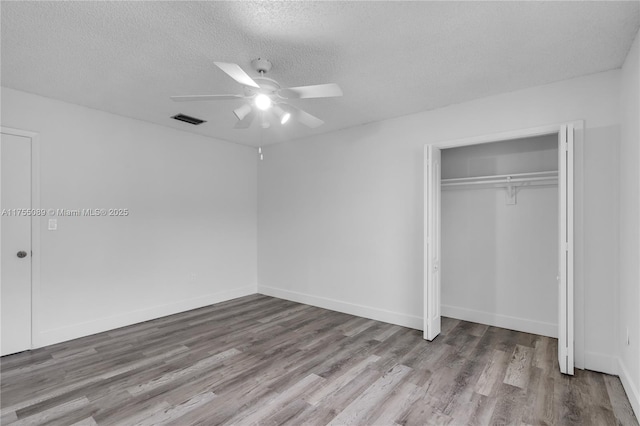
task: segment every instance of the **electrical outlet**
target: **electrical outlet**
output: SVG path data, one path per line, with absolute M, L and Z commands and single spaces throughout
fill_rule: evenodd
M 191 283 L 195 283 L 197 279 L 197 277 L 196 273 L 191 273 L 190 277 L 190 281 Z

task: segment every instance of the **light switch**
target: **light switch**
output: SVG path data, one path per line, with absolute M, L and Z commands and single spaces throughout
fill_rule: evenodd
M 48 230 L 57 230 L 57 219 L 49 219 L 48 222 Z

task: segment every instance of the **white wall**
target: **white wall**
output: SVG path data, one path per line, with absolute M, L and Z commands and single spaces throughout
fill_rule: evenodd
M 441 196 L 442 248 L 442 288 L 441 299 L 443 315 L 450 317 L 554 337 L 558 331 L 558 294 L 557 287 L 558 261 L 558 186 L 523 186 L 517 190 L 516 204 L 506 204 L 506 189 L 481 186 L 463 187 L 443 187 Z M 557 134 L 506 142 L 483 144 L 442 150 L 442 177 L 447 178 L 499 175 L 558 170 L 558 138 Z
M 41 207 L 49 209 L 129 208 L 129 217 L 58 217 L 58 231 L 47 231 L 47 218 L 41 220 L 41 279 L 33 294 L 33 334 L 35 347 L 66 340 L 256 292 L 256 201 L 256 151 L 249 148 L 9 89 L 2 88 L 2 126 L 39 132 L 41 152 Z
M 620 375 L 626 391 L 638 417 L 640 417 L 640 249 L 640 208 L 639 204 L 640 194 L 640 106 L 640 90 L 639 86 L 640 74 L 640 35 L 637 35 L 622 69 L 621 87 L 622 125 L 619 163 L 620 195 L 620 232 L 619 267 L 620 273 L 619 314 L 617 335 L 620 352 Z M 629 345 L 627 345 L 627 329 L 629 333 Z
M 619 136 L 619 93 L 620 71 L 616 70 L 490 97 L 412 115 L 267 147 L 264 160 L 258 164 L 258 260 L 259 292 L 305 302 L 419 328 L 422 323 L 423 266 L 423 145 L 430 143 L 581 119 L 585 120 L 585 143 L 576 153 L 584 162 L 584 171 L 578 164 L 577 177 L 585 188 L 578 187 L 577 281 L 576 304 L 590 314 L 585 318 L 576 313 L 576 365 L 613 373 L 616 350 L 614 334 L 614 308 L 617 261 L 616 165 Z

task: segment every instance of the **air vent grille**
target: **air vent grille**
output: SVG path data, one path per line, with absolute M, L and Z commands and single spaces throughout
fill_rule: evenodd
M 177 115 L 170 117 L 176 120 L 188 123 L 194 125 L 199 125 L 206 122 L 205 120 L 200 119 L 182 114 L 177 114 Z

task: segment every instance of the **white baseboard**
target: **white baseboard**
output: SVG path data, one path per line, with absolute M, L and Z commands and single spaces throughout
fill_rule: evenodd
M 129 312 L 49 330 L 33 333 L 33 349 L 70 340 L 130 325 L 182 312 L 241 297 L 256 293 L 256 285 L 244 287 L 215 293 L 195 298 L 183 300 L 177 302 Z
M 584 369 L 593 371 L 600 372 L 612 375 L 619 375 L 619 366 L 618 368 L 619 361 L 617 357 L 610 355 L 599 353 L 586 351 L 584 354 Z
M 508 329 L 557 338 L 558 326 L 557 324 L 542 322 L 521 318 L 474 310 L 447 305 L 441 305 L 441 312 L 442 316 L 504 328 Z
M 618 374 L 624 388 L 633 410 L 636 416 L 636 418 L 640 419 L 640 394 L 639 390 L 637 386 L 638 384 L 634 383 L 627 369 L 622 360 L 623 359 L 618 358 Z
M 279 298 L 305 304 L 362 317 L 415 329 L 422 330 L 423 326 L 422 317 L 414 316 L 387 310 L 346 302 L 324 297 L 271 287 L 258 285 L 258 293 L 265 295 Z

